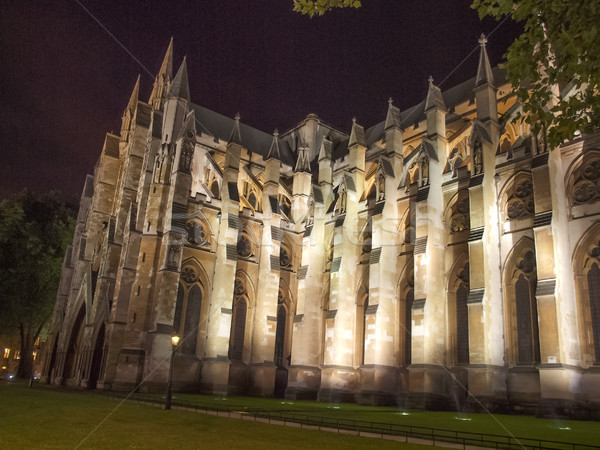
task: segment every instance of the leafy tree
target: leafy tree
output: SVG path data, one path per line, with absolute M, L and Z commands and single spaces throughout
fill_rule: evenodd
M 340 8 L 345 8 L 349 7 L 353 8 L 357 8 L 361 7 L 361 1 L 357 0 L 293 0 L 293 10 L 302 14 L 308 15 L 312 18 L 315 14 L 320 16 L 333 9 Z
M 52 313 L 56 297 L 64 253 L 72 237 L 75 223 L 75 209 L 63 202 L 55 192 L 36 195 L 26 191 L 0 202 L 0 329 L 4 333 L 20 336 L 20 356 L 17 378 L 30 378 L 33 367 L 32 355 L 34 343 L 42 331 L 45 324 Z
M 554 147 L 571 138 L 579 131 L 590 133 L 600 127 L 600 4 L 594 1 L 574 0 L 525 0 L 517 2 L 512 0 L 474 0 L 472 7 L 478 10 L 480 17 L 490 16 L 498 20 L 510 14 L 514 20 L 523 23 L 524 31 L 509 48 L 506 57 L 507 76 L 523 106 L 525 120 L 533 126 L 534 132 L 544 129 L 549 145 Z M 565 96 L 560 96 L 560 90 L 564 90 Z M 520 83 L 524 80 L 528 82 L 526 86 Z M 564 87 L 573 88 L 570 93 Z
M 478 11 L 480 18 L 488 16 L 499 20 L 507 16 L 524 25 L 524 31 L 509 48 L 505 56 L 507 77 L 523 107 L 524 120 L 531 125 L 535 134 L 542 129 L 551 148 L 573 138 L 577 132 L 592 133 L 600 127 L 600 2 L 585 0 L 473 0 L 472 8 Z M 310 16 L 321 15 L 335 7 L 360 7 L 360 2 L 336 0 L 294 0 L 294 10 Z

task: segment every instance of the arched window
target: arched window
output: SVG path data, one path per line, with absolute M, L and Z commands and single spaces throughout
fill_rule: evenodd
M 364 365 L 365 363 L 365 356 L 367 348 L 366 346 L 368 333 L 367 335 L 368 324 L 367 317 L 367 312 L 369 304 L 368 294 L 364 301 L 363 308 L 362 332 L 362 357 L 361 364 Z
M 467 286 L 463 281 L 460 285 L 456 293 L 456 319 L 457 341 L 457 362 L 463 364 L 469 364 L 469 339 L 468 316 L 468 311 L 467 300 L 469 291 Z
M 205 224 L 198 218 L 194 218 L 187 221 L 185 227 L 187 231 L 187 239 L 188 243 L 198 246 L 204 246 L 208 245 L 208 239 L 209 235 L 208 230 Z
M 243 361 L 245 333 L 246 329 L 247 302 L 245 296 L 240 296 L 236 298 L 233 313 L 229 356 L 231 360 Z
M 257 198 L 254 191 L 251 191 L 248 197 L 248 202 L 252 207 L 255 211 L 257 208 Z
M 284 348 L 286 332 L 286 327 L 287 313 L 285 307 L 281 304 L 279 304 L 277 312 L 277 320 L 275 342 L 274 357 L 274 361 L 277 367 L 283 367 L 284 363 Z
M 515 286 L 517 321 L 518 357 L 518 362 L 526 364 L 536 361 L 534 349 L 535 342 L 534 341 L 532 309 L 532 305 L 529 282 L 525 278 L 524 274 L 520 274 Z
M 505 209 L 504 213 L 506 220 L 514 220 L 532 217 L 535 211 L 532 179 L 530 174 L 523 173 L 516 176 L 507 190 L 506 190 L 504 195 Z
M 197 350 L 197 346 L 202 306 L 202 291 L 196 271 L 194 267 L 189 265 L 182 268 L 181 279 L 178 289 L 173 321 L 173 327 L 175 332 L 181 339 L 181 351 L 185 353 L 195 355 Z
M 202 293 L 198 284 L 194 284 L 191 288 L 188 293 L 185 320 L 184 332 L 183 336 L 182 349 L 185 353 L 196 354 L 198 329 L 200 320 L 201 305 L 202 299 Z
M 506 265 L 504 276 L 505 280 L 506 308 L 509 337 L 507 344 L 509 345 L 509 353 L 513 362 L 519 365 L 531 365 L 540 361 L 538 322 L 537 305 L 535 295 L 536 277 L 535 254 L 531 240 L 524 238 L 515 247 Z
M 600 363 L 600 224 L 596 223 L 585 234 L 577 246 L 573 256 L 573 267 L 576 283 L 576 295 L 578 311 L 578 319 L 579 337 L 581 344 L 582 361 L 586 366 Z
M 412 287 L 406 292 L 405 299 L 405 306 L 404 335 L 405 357 L 405 365 L 411 364 L 411 348 L 412 316 L 412 307 L 414 299 L 414 290 Z
M 237 256 L 244 258 L 249 258 L 253 256 L 254 252 L 253 244 L 249 235 L 244 229 L 239 235 L 237 243 Z
M 213 197 L 214 198 L 219 199 L 220 197 L 220 195 L 219 184 L 217 180 L 214 180 L 211 184 L 210 190 Z
M 587 279 L 589 292 L 589 303 L 591 315 L 592 332 L 594 348 L 594 355 L 596 364 L 600 363 L 600 270 L 598 263 L 594 262 L 587 275 Z

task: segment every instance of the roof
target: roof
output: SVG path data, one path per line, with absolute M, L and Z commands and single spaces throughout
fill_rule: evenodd
M 206 133 L 226 142 L 228 141 L 235 124 L 235 120 L 196 104 L 192 104 L 196 117 L 199 131 Z M 242 145 L 249 151 L 266 157 L 273 140 L 272 134 L 265 133 L 241 122 L 239 124 L 242 140 Z M 287 143 L 280 139 L 278 142 L 282 162 L 291 166 L 295 165 L 295 158 Z
M 475 95 L 473 89 L 475 88 L 476 76 L 466 81 L 453 87 L 442 93 L 443 99 L 447 109 L 450 111 L 457 105 L 466 101 L 474 101 Z M 401 128 L 407 128 L 426 119 L 425 112 L 425 101 L 422 102 L 400 112 L 401 122 Z M 369 145 L 382 138 L 385 124 L 385 120 L 365 130 L 367 141 Z M 501 86 L 505 81 L 505 71 L 498 66 L 491 70 L 497 86 Z M 447 118 L 453 117 L 449 113 Z

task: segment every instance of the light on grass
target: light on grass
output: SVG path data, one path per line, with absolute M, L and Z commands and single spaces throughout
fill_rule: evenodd
M 395 414 L 397 415 L 408 416 L 411 414 L 407 412 L 399 412 L 397 413 Z
M 465 421 L 471 421 L 472 419 L 473 418 L 465 417 L 456 416 L 455 418 L 456 420 Z
M 560 426 L 547 425 L 551 428 L 558 429 L 558 430 L 567 431 L 571 430 L 572 429 L 568 426 Z

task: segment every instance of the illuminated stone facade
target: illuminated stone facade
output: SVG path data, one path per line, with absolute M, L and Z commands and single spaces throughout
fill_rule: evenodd
M 511 120 L 521 110 L 499 70 L 491 70 L 483 40 L 476 77 L 443 93 L 430 79 L 423 102 L 402 112 L 391 103 L 382 106 L 382 122 L 366 130 L 354 120 L 348 133 L 332 128 L 312 114 L 287 132 L 267 134 L 191 103 L 185 59 L 173 77 L 171 43 L 148 102 L 139 100 L 139 79 L 124 113 L 120 135 L 108 134 L 93 176 L 86 179 L 73 245 L 67 250 L 43 375 L 51 383 L 103 389 L 163 390 L 167 377 L 173 332 L 183 337 L 174 361 L 174 387 L 182 390 L 384 404 L 404 404 L 412 407 L 534 412 L 585 416 L 600 406 L 600 138 L 589 135 L 549 152 L 543 139 L 530 133 L 525 124 Z

